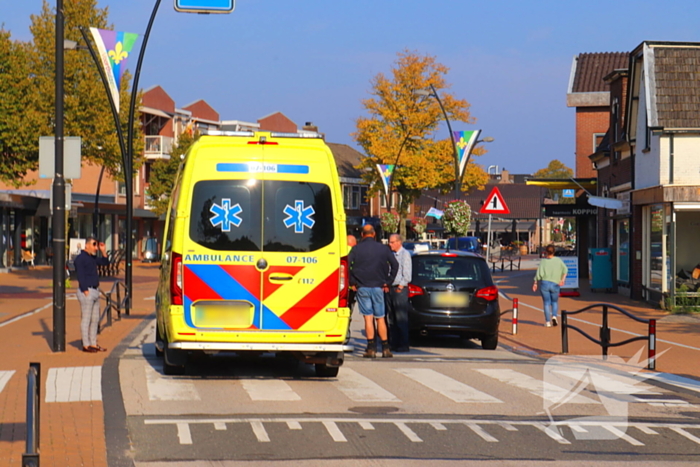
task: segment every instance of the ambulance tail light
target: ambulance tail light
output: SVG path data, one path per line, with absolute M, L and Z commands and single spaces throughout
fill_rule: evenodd
M 342 258 L 341 257 L 341 261 L 339 273 L 339 307 L 348 307 L 349 277 L 349 265 L 347 256 Z
M 174 252 L 173 251 L 172 256 L 171 279 L 170 283 L 171 297 L 171 305 L 183 305 L 183 270 L 182 255 Z

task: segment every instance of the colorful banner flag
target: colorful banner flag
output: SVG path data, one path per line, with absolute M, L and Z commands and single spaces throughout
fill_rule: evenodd
M 460 181 L 465 169 L 468 157 L 475 145 L 482 130 L 475 130 L 473 131 L 455 131 L 453 132 L 459 160 L 459 171 Z
M 388 190 L 389 190 L 390 180 L 394 170 L 395 165 L 391 164 L 387 165 L 388 164 L 376 164 L 379 172 L 380 178 L 383 184 L 385 194 L 389 195 Z
M 110 90 L 117 112 L 119 112 L 119 91 L 121 79 L 126 69 L 126 64 L 129 56 L 138 37 L 138 34 L 132 33 L 118 32 L 94 28 L 90 28 L 94 40 L 108 81 Z
M 444 212 L 434 207 L 431 207 L 426 214 L 425 217 L 429 216 L 433 216 L 437 219 L 441 219 L 444 213 Z

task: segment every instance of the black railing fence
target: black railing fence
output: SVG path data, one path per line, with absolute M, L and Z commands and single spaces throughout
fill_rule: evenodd
M 117 321 L 121 319 L 121 313 L 123 309 L 128 316 L 129 310 L 125 307 L 128 299 L 128 291 L 124 282 L 120 281 L 115 281 L 112 286 L 109 292 L 104 292 L 100 291 L 101 296 L 105 299 L 105 306 L 101 312 L 98 333 L 102 331 L 104 328 L 112 325 L 113 318 L 113 314 L 115 312 Z
M 561 314 L 562 324 L 561 328 L 562 342 L 562 353 L 566 355 L 569 351 L 568 338 L 568 329 L 570 328 L 575 330 L 591 341 L 601 346 L 603 358 L 606 358 L 608 354 L 608 348 L 613 347 L 621 346 L 635 341 L 644 340 L 648 341 L 648 370 L 654 370 L 656 366 L 656 319 L 643 319 L 635 316 L 623 309 L 614 305 L 605 303 L 596 303 L 576 311 L 566 311 L 562 310 Z M 619 342 L 611 342 L 611 330 L 608 324 L 608 318 L 609 310 L 616 311 L 638 322 L 648 324 L 648 332 L 647 336 L 638 336 Z M 568 323 L 568 316 L 577 314 L 597 308 L 602 308 L 602 322 L 599 334 L 599 339 L 594 338 L 579 328 Z

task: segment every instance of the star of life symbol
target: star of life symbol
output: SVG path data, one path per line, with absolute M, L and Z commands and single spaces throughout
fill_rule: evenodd
M 210 219 L 211 224 L 215 227 L 220 225 L 223 232 L 230 232 L 232 223 L 236 227 L 240 226 L 242 220 L 238 215 L 243 211 L 239 203 L 238 203 L 231 207 L 231 200 L 227 198 L 222 200 L 221 205 L 213 204 L 210 210 L 214 215 Z
M 286 228 L 294 227 L 294 233 L 303 233 L 305 227 L 312 228 L 315 223 L 315 221 L 310 217 L 315 214 L 313 206 L 304 206 L 304 200 L 295 200 L 294 207 L 288 205 L 283 209 L 283 213 L 289 216 L 283 221 Z

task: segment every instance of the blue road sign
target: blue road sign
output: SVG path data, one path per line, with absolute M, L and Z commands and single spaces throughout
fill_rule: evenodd
M 575 190 L 573 189 L 563 189 L 563 198 L 574 198 L 575 196 Z
M 174 9 L 179 12 L 200 13 L 229 13 L 233 11 L 235 7 L 235 0 L 174 0 Z

